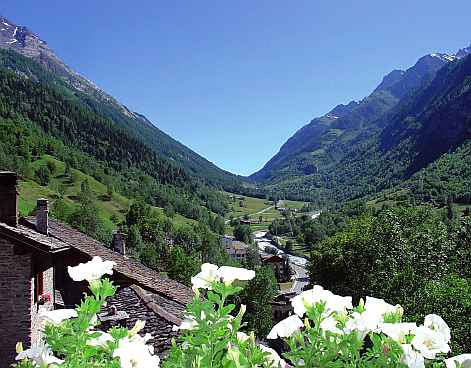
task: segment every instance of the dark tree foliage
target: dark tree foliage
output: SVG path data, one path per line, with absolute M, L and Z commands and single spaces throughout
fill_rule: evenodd
M 428 313 L 442 311 L 453 331 L 455 351 L 469 351 L 471 347 L 471 315 L 469 311 L 469 301 L 471 297 L 469 285 L 469 263 L 471 255 L 469 220 L 463 223 L 443 221 L 441 214 L 429 207 L 410 207 L 383 211 L 376 215 L 367 212 L 349 223 L 344 230 L 324 240 L 312 250 L 309 272 L 313 284 L 317 283 L 342 295 L 351 295 L 357 300 L 368 295 L 383 298 L 389 302 L 402 304 L 408 316 L 422 317 Z M 444 305 L 437 309 L 437 300 L 444 300 L 452 295 L 457 298 L 452 304 Z
M 195 275 L 199 272 L 201 264 L 199 258 L 196 254 L 190 255 L 185 252 L 181 247 L 175 245 L 170 252 L 168 262 L 167 268 L 167 272 L 169 277 L 182 283 L 188 286 L 191 286 L 191 277 Z
M 273 324 L 272 319 L 272 309 L 270 303 L 277 294 L 278 290 L 277 282 L 272 267 L 261 267 L 256 270 L 256 275 L 254 279 L 249 282 L 246 288 L 242 291 L 241 298 L 241 302 L 247 306 L 247 310 L 245 315 L 247 323 L 250 329 L 254 331 L 257 336 L 266 336 L 270 331 Z
M 249 225 L 247 225 L 237 224 L 234 229 L 233 231 L 235 239 L 239 241 L 243 242 L 249 245 L 252 241 L 251 229 Z
M 86 234 L 106 244 L 110 244 L 111 240 L 111 233 L 105 229 L 105 227 L 96 207 L 93 194 L 87 181 L 81 183 L 81 190 L 79 194 L 79 205 L 77 209 L 68 216 L 67 221 L 74 227 Z

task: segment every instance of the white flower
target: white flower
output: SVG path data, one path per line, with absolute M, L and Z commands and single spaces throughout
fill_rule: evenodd
M 99 335 L 87 341 L 87 345 L 97 347 L 106 347 L 108 342 L 114 341 L 113 337 L 108 333 L 100 331 L 90 331 L 89 334 L 94 334 L 98 333 Z
M 86 280 L 90 283 L 93 281 L 100 279 L 103 275 L 107 274 L 111 275 L 113 272 L 113 267 L 116 263 L 112 261 L 103 261 L 100 256 L 95 256 L 92 260 L 86 263 L 81 263 L 74 267 L 68 266 L 68 272 L 71 278 L 75 281 L 81 281 Z
M 198 325 L 198 322 L 192 316 L 188 316 L 181 322 L 180 326 L 178 326 L 174 325 L 172 329 L 174 330 L 172 331 L 185 330 L 191 330 L 195 329 Z
M 259 346 L 262 351 L 269 354 L 267 358 L 271 364 L 272 363 L 275 367 L 284 367 L 286 366 L 286 362 L 282 359 L 274 349 L 268 347 L 261 344 Z
M 382 320 L 382 317 L 376 314 L 370 314 L 366 312 L 360 313 L 354 311 L 351 315 L 350 319 L 347 320 L 346 325 L 345 332 L 350 333 L 356 331 L 358 334 L 360 339 L 364 339 L 369 332 L 377 330 L 379 324 Z
M 277 339 L 278 337 L 282 338 L 291 336 L 295 332 L 303 327 L 304 325 L 300 318 L 296 315 L 292 315 L 287 318 L 281 321 L 274 326 L 266 338 L 271 339 Z
M 295 313 L 300 317 L 304 316 L 306 312 L 308 307 L 312 306 L 321 301 L 320 295 L 324 290 L 322 286 L 316 285 L 312 288 L 314 289 L 304 291 L 290 300 Z
M 151 346 L 146 346 L 142 339 L 133 338 L 140 335 L 136 335 L 132 338 L 125 337 L 119 340 L 117 349 L 114 350 L 113 357 L 119 357 L 121 368 L 155 368 L 159 366 L 160 360 L 158 356 L 152 354 L 153 350 Z
M 233 267 L 229 266 L 222 266 L 217 270 L 217 274 L 221 281 L 227 284 L 231 284 L 234 280 L 247 281 L 252 280 L 255 276 L 255 271 L 242 268 Z
M 434 314 L 430 314 L 425 317 L 424 322 L 424 326 L 429 328 L 441 334 L 444 338 L 447 343 L 449 343 L 451 339 L 451 334 L 449 326 L 446 323 L 439 315 Z
M 191 278 L 192 288 L 195 292 L 198 289 L 205 289 L 212 290 L 211 284 L 215 281 L 221 281 L 227 284 L 231 284 L 234 280 L 247 281 L 253 279 L 255 276 L 255 271 L 241 268 L 226 266 L 219 267 L 210 263 L 206 263 L 201 266 L 201 272 L 195 276 Z
M 341 329 L 337 327 L 338 322 L 337 319 L 332 316 L 330 316 L 326 318 L 320 323 L 320 328 L 325 331 L 328 331 L 337 334 L 342 334 L 344 333 Z
M 443 353 L 447 353 L 450 351 L 450 347 L 442 334 L 429 328 L 424 326 L 421 326 L 416 329 L 414 339 L 413 337 L 412 344 L 415 349 L 419 351 L 426 359 L 435 359 L 436 354 Z
M 365 312 L 371 315 L 375 315 L 379 317 L 384 318 L 384 314 L 398 313 L 402 314 L 402 307 L 399 305 L 394 306 L 386 302 L 382 299 L 367 296 L 366 301 L 364 306 Z
M 424 368 L 425 366 L 424 357 L 419 353 L 414 350 L 410 344 L 402 344 L 401 346 L 404 352 L 404 354 L 402 357 L 401 362 L 406 365 L 410 368 Z
M 315 285 L 313 289 L 305 291 L 290 300 L 296 314 L 301 317 L 305 314 L 308 308 L 313 306 L 318 303 L 325 302 L 325 313 L 329 314 L 332 312 L 344 312 L 348 309 L 353 309 L 352 301 L 352 297 L 343 297 L 332 293 L 331 291 L 323 289 L 323 286 Z
M 326 308 L 328 312 L 344 312 L 348 309 L 352 309 L 353 307 L 352 302 L 352 298 L 351 296 L 347 296 L 345 297 L 334 294 L 329 291 L 325 291 L 327 292 L 324 297 L 324 301 L 326 302 Z
M 402 309 L 399 305 L 394 306 L 385 302 L 384 300 L 366 296 L 365 310 L 361 313 L 355 312 L 351 313 L 351 317 L 346 324 L 346 330 L 349 334 L 354 331 L 358 332 L 361 338 L 364 338 L 369 332 L 373 331 L 378 332 L 380 327 L 383 323 L 385 314 L 396 313 L 401 313 Z
M 238 331 L 236 335 L 238 341 L 243 342 L 247 341 L 250 337 L 250 336 L 245 333 L 241 331 Z
M 471 354 L 463 354 L 445 360 L 445 362 L 446 368 L 456 368 L 457 364 L 460 364 L 462 368 L 471 368 Z
M 25 359 L 29 359 L 40 367 L 52 365 L 60 365 L 63 361 L 53 356 L 51 350 L 48 345 L 43 344 L 45 343 L 40 343 L 40 344 L 32 347 L 18 354 L 15 359 L 19 361 Z
M 417 327 L 416 323 L 408 323 L 402 322 L 404 323 L 384 323 L 379 326 L 380 331 L 397 342 L 400 343 L 405 343 L 406 336 L 412 334 L 416 331 Z
M 50 323 L 54 325 L 57 325 L 64 321 L 68 319 L 77 317 L 77 312 L 73 309 L 60 309 L 56 310 L 48 311 L 44 310 L 40 310 L 39 317 Z
M 142 336 L 138 334 L 131 336 L 130 339 L 132 341 L 139 342 L 142 344 L 146 344 L 148 341 L 153 339 L 152 335 L 149 333 L 147 333 L 143 336 Z M 153 346 L 149 345 L 149 349 L 153 352 Z
M 195 276 L 191 278 L 191 281 L 193 290 L 200 289 L 206 289 L 211 290 L 211 283 L 217 280 L 218 276 L 216 273 L 218 269 L 218 266 L 208 263 L 204 263 L 201 267 L 201 272 Z

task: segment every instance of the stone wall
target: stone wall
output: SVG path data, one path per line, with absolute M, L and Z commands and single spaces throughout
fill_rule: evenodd
M 34 345 L 40 342 L 42 335 L 41 331 L 43 330 L 44 322 L 39 317 L 40 310 L 53 310 L 54 300 L 54 273 L 53 268 L 48 259 L 35 258 L 36 264 L 33 265 L 33 269 L 42 269 L 43 273 L 43 293 L 51 295 L 51 301 L 41 305 L 34 303 L 34 280 L 31 284 L 31 293 L 30 302 L 32 307 L 31 310 L 31 344 Z
M 1 328 L 0 339 L 0 361 L 9 363 L 13 362 L 15 355 L 15 346 L 18 341 L 22 341 L 27 345 L 30 341 L 31 317 L 31 254 L 19 255 L 14 255 L 14 245 L 3 239 L 0 239 L 0 324 Z
M 38 318 L 38 314 L 41 308 L 52 309 L 53 303 L 51 302 L 41 306 L 33 303 L 34 293 L 34 285 L 32 281 L 34 264 L 32 260 L 42 263 L 44 275 L 44 292 L 53 295 L 53 270 L 48 260 L 29 253 L 23 254 L 14 254 L 14 245 L 7 240 L 0 238 L 0 325 L 1 329 L 0 338 L 0 362 L 7 362 L 6 367 L 14 361 L 16 343 L 22 341 L 25 348 L 39 341 L 40 337 L 41 324 Z

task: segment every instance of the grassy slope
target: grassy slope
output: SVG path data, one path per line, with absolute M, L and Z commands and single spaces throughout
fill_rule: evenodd
M 281 213 L 275 209 L 272 202 L 263 199 L 239 195 L 225 192 L 229 197 L 234 199 L 231 202 L 231 211 L 225 216 L 228 220 L 231 216 L 235 218 L 240 218 L 247 215 L 252 219 L 257 219 L 261 216 L 263 220 L 261 224 L 257 224 L 251 225 L 253 231 L 263 230 L 267 230 L 272 221 L 282 217 Z M 280 206 L 293 209 L 297 208 L 298 209 L 303 207 L 304 202 L 292 201 L 282 201 Z M 232 228 L 227 224 L 226 229 L 226 234 L 232 234 Z M 240 206 L 241 202 L 243 202 L 243 206 Z M 262 211 L 264 213 L 258 213 Z
M 106 186 L 93 178 L 76 169 L 71 169 L 71 177 L 75 180 L 72 180 L 64 175 L 65 169 L 65 164 L 61 161 L 57 160 L 50 156 L 45 155 L 33 163 L 34 169 L 46 164 L 49 161 L 53 161 L 56 167 L 56 169 L 50 180 L 49 185 L 44 187 L 33 181 L 21 181 L 19 184 L 20 195 L 19 204 L 20 215 L 27 216 L 35 209 L 37 199 L 42 197 L 50 199 L 50 206 L 58 196 L 59 188 L 63 188 L 65 201 L 72 206 L 77 206 L 77 196 L 80 191 L 80 186 L 83 181 L 88 180 L 90 187 L 96 198 L 96 205 L 99 211 L 99 215 L 104 221 L 106 228 L 113 229 L 117 226 L 110 218 L 115 217 L 119 223 L 123 220 L 131 204 L 131 200 L 117 193 L 113 193 L 111 198 L 108 197 Z M 194 223 L 195 221 L 176 214 L 172 220 L 175 224 Z M 155 211 L 163 212 L 162 208 L 154 207 Z

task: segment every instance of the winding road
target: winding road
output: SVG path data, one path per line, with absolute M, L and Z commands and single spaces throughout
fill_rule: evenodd
M 294 282 L 290 291 L 299 294 L 302 292 L 304 287 L 309 284 L 309 279 L 308 274 L 306 269 L 308 261 L 306 258 L 301 257 L 287 254 L 289 261 L 292 266 L 295 273 L 293 277 Z M 266 231 L 259 231 L 254 233 L 254 240 L 257 244 L 260 252 L 265 252 L 265 248 L 271 248 L 275 250 L 277 255 L 285 254 L 285 252 L 274 245 L 272 243 L 270 239 L 266 238 Z

